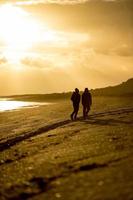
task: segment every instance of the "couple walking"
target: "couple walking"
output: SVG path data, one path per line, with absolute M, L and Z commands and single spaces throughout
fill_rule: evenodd
M 83 113 L 83 118 L 86 119 L 90 110 L 90 108 L 92 104 L 92 98 L 90 93 L 88 89 L 89 88 L 85 88 L 85 89 L 82 95 L 82 99 Z M 77 118 L 78 110 L 79 110 L 80 98 L 81 100 L 80 94 L 78 88 L 76 88 L 71 97 L 71 100 L 73 104 L 73 108 L 74 110 L 71 115 L 71 119 L 74 120 L 78 119 Z

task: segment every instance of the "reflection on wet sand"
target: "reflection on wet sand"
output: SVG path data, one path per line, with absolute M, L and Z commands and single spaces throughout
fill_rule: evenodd
M 19 109 L 25 107 L 29 108 L 30 107 L 36 107 L 42 105 L 46 105 L 50 104 L 46 102 L 41 103 L 35 102 L 31 102 L 17 101 L 4 100 L 6 99 L 2 100 L 0 100 L 0 111 L 5 111 Z

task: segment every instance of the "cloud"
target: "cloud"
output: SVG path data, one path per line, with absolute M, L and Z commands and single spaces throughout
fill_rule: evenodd
M 0 65 L 6 64 L 7 63 L 7 59 L 6 58 L 2 56 L 1 58 L 0 56 Z
M 111 52 L 113 54 L 120 56 L 126 57 L 133 56 L 133 47 L 131 47 L 126 44 L 123 44 L 119 46 L 112 49 Z
M 34 51 L 37 53 L 30 53 L 29 56 L 24 57 L 20 62 L 25 66 L 36 69 L 40 69 L 40 70 L 44 69 L 44 70 L 63 69 L 69 69 L 74 67 L 72 66 L 82 65 L 83 62 L 84 64 L 84 60 L 88 60 L 95 55 L 93 48 L 86 47 L 84 44 L 81 46 L 73 46 L 70 48 L 58 48 L 51 51 L 52 50 L 48 50 L 47 52 L 47 49 L 43 50 L 41 54 L 37 51 L 39 50 Z
M 102 48 L 95 48 L 95 52 L 98 54 L 102 54 L 108 56 L 114 56 L 129 57 L 133 57 L 133 47 L 123 43 L 124 44 L 122 44 L 115 46 L 115 45 L 112 47 L 109 46 L 104 48 L 100 47 Z
M 40 36 L 40 41 L 32 47 L 32 49 L 37 48 L 41 49 L 42 51 L 50 48 L 50 51 L 52 47 L 52 49 L 67 48 L 69 47 L 70 48 L 74 46 L 77 46 L 88 43 L 90 41 L 91 37 L 88 33 L 73 32 L 55 31 L 52 30 L 46 31 L 45 30 L 41 33 L 43 33 L 41 38 Z
M 21 60 L 21 62 L 22 64 L 31 68 L 37 68 L 40 69 L 38 68 L 43 69 L 51 69 L 52 65 L 52 63 L 44 58 L 42 57 L 41 57 L 37 56 L 39 57 L 26 57 Z
M 60 4 L 64 5 L 67 4 L 71 5 L 76 4 L 81 4 L 87 2 L 99 2 L 99 0 L 11 0 L 10 3 L 21 5 L 29 5 L 44 4 Z M 102 1 L 109 2 L 122 1 L 126 1 L 124 0 L 101 0 L 102 3 Z M 2 0 L 0 3 L 8 3 L 4 0 Z
M 71 4 L 69 5 L 74 4 L 84 3 L 88 1 L 89 0 L 11 0 L 10 3 L 21 5 L 28 5 L 35 4 L 33 5 L 38 4 Z M 7 3 L 4 1 L 4 0 L 0 2 L 2 3 Z

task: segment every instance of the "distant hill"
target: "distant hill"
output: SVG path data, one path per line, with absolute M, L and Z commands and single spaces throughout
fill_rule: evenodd
M 120 84 L 116 86 L 111 86 L 104 88 L 97 89 L 91 90 L 91 93 L 96 96 L 133 96 L 133 78 L 132 78 L 128 80 L 127 81 Z
M 110 86 L 105 88 L 93 89 L 91 90 L 91 94 L 94 96 L 133 96 L 133 78 L 128 80 L 127 81 L 120 84 L 116 86 Z M 64 93 L 60 93 L 44 94 L 30 94 L 20 95 L 4 96 L 4 98 L 11 98 L 12 100 L 29 101 L 34 101 L 38 102 L 45 101 L 52 101 L 61 100 L 70 99 L 72 92 L 62 92 Z M 82 95 L 82 92 L 81 93 Z
M 49 101 L 51 102 L 59 100 L 64 100 L 70 98 L 70 97 L 72 93 L 73 92 L 62 92 L 64 93 L 59 93 L 43 94 L 29 94 L 19 95 L 5 96 L 1 96 L 1 98 L 9 98 L 11 100 L 24 101 L 39 102 Z

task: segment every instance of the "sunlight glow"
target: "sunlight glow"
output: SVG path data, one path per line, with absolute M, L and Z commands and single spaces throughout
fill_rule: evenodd
M 3 54 L 7 59 L 9 61 L 17 63 L 23 56 L 24 51 L 31 47 L 32 47 L 33 44 L 37 43 L 41 33 L 40 28 L 41 30 L 39 23 L 34 19 L 26 12 L 21 8 L 15 6 L 9 5 L 11 4 L 7 4 L 0 7 L 0 29 L 1 27 L 0 33 L 0 37 L 3 41 L 5 44 L 5 48 L 3 52 Z
M 34 49 L 38 44 L 39 48 L 44 48 L 49 47 L 54 49 L 55 47 L 58 48 L 69 48 L 76 44 L 79 45 L 89 40 L 90 40 L 90 36 L 87 34 L 80 33 L 66 32 L 54 30 L 50 29 L 47 25 L 37 21 L 33 16 L 23 9 L 23 8 L 9 4 L 5 4 L 5 5 L 0 6 L 0 39 L 4 42 L 3 55 L 7 60 L 12 65 L 14 69 L 19 69 L 23 68 L 21 61 L 25 58 L 30 51 L 34 51 Z M 45 54 L 46 56 L 46 51 Z
M 50 103 L 45 102 L 41 103 L 35 102 L 31 102 L 17 101 L 4 100 L 0 100 L 0 111 L 3 111 L 14 110 L 26 107 L 26 108 L 37 107 L 43 105 L 49 105 Z
M 26 48 L 32 45 L 32 43 L 36 42 L 38 38 L 39 34 L 38 27 L 37 21 L 36 23 L 32 18 L 31 19 L 27 12 L 26 13 L 23 9 L 16 7 L 6 4 L 8 5 L 1 6 L 0 11 L 0 25 L 1 29 L 0 34 L 3 39 L 8 46 L 10 47 L 14 47 L 14 49 L 21 48 Z
M 17 109 L 22 107 L 29 106 L 30 106 L 29 103 L 25 102 L 17 101 L 0 101 L 0 111 L 4 111 Z

